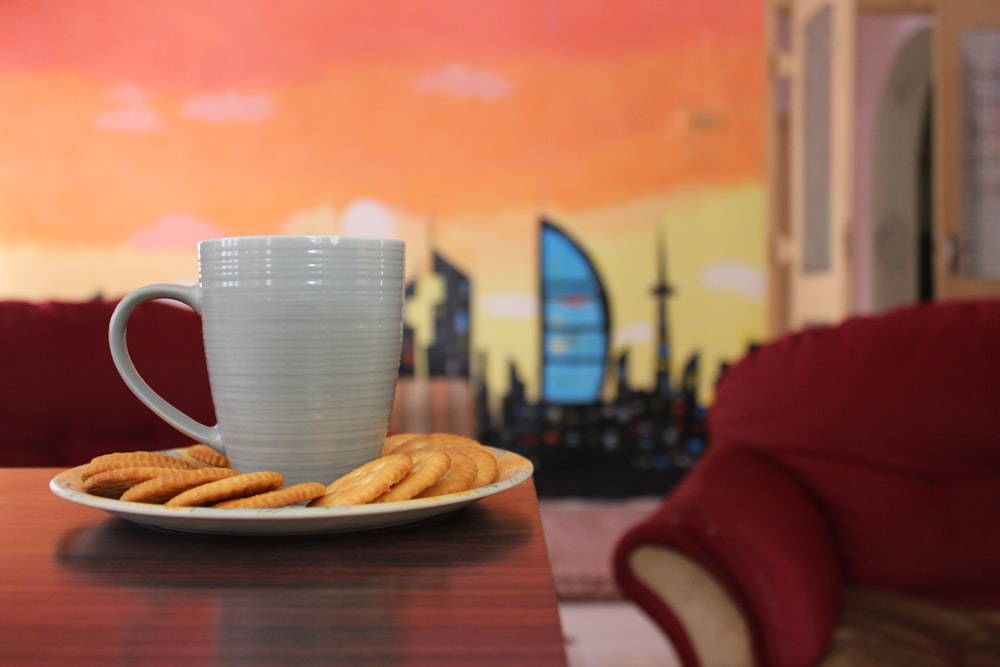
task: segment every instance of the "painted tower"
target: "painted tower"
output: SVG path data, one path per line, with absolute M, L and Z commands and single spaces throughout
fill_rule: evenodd
M 573 405 L 594 403 L 600 400 L 606 374 L 610 336 L 608 302 L 602 281 L 593 263 L 581 246 L 562 230 L 543 218 L 540 231 L 540 244 L 541 360 L 541 400 L 546 403 Z

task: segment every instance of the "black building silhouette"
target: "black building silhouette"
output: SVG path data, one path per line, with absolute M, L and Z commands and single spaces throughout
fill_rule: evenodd
M 435 340 L 428 348 L 428 372 L 431 377 L 469 377 L 471 328 L 470 317 L 471 285 L 468 277 L 438 253 L 433 252 L 433 271 L 443 280 L 445 289 L 444 297 L 435 307 L 434 323 L 435 327 Z

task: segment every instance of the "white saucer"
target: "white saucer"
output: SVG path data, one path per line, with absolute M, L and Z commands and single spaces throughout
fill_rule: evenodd
M 493 449 L 500 459 L 504 478 L 493 484 L 469 491 L 431 498 L 385 503 L 326 508 L 309 508 L 302 506 L 257 510 L 241 510 L 194 507 L 171 509 L 159 505 L 122 501 L 85 493 L 80 475 L 81 466 L 62 472 L 51 480 L 49 486 L 55 495 L 68 501 L 102 510 L 112 515 L 144 526 L 174 531 L 220 535 L 242 535 L 273 536 L 349 532 L 390 527 L 416 522 L 454 511 L 484 498 L 514 487 L 529 478 L 534 471 L 531 462 L 518 454 L 500 449 Z M 172 454 L 177 450 L 168 450 L 163 453 Z

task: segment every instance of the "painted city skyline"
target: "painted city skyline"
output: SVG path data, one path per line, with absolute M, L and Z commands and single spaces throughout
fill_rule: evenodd
M 478 420 L 476 436 L 484 443 L 519 452 L 534 461 L 539 492 L 545 495 L 634 495 L 666 492 L 689 470 L 708 445 L 705 429 L 706 408 L 699 398 L 700 355 L 696 349 L 687 355 L 677 383 L 673 373 L 669 300 L 674 291 L 669 281 L 663 235 L 658 233 L 651 247 L 656 257 L 656 272 L 649 282 L 648 295 L 655 304 L 655 372 L 650 386 L 635 385 L 629 371 L 630 348 L 612 354 L 609 315 L 613 308 L 607 297 L 605 281 L 582 245 L 560 225 L 543 216 L 538 222 L 539 299 L 543 306 L 538 334 L 539 366 L 525 369 L 509 358 L 507 382 L 497 388 L 484 371 L 486 351 L 475 352 L 480 363 L 473 363 L 468 312 L 474 301 L 475 286 L 445 258 L 434 252 L 433 278 L 438 286 L 434 319 L 435 341 L 422 348 L 415 342 L 413 328 L 405 328 L 400 376 L 412 378 L 416 367 L 427 367 L 429 376 L 461 379 L 476 387 Z M 525 379 L 536 375 L 540 394 L 534 399 L 527 394 Z M 412 299 L 420 286 L 411 282 L 406 291 Z

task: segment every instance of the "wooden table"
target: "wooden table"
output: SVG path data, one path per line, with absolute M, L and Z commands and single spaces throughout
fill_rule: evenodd
M 566 665 L 554 587 L 531 480 L 445 517 L 407 527 L 371 532 L 301 537 L 221 537 L 161 532 L 143 528 L 52 496 L 47 486 L 56 469 L 0 469 L 0 664 L 121 665 L 350 665 Z

